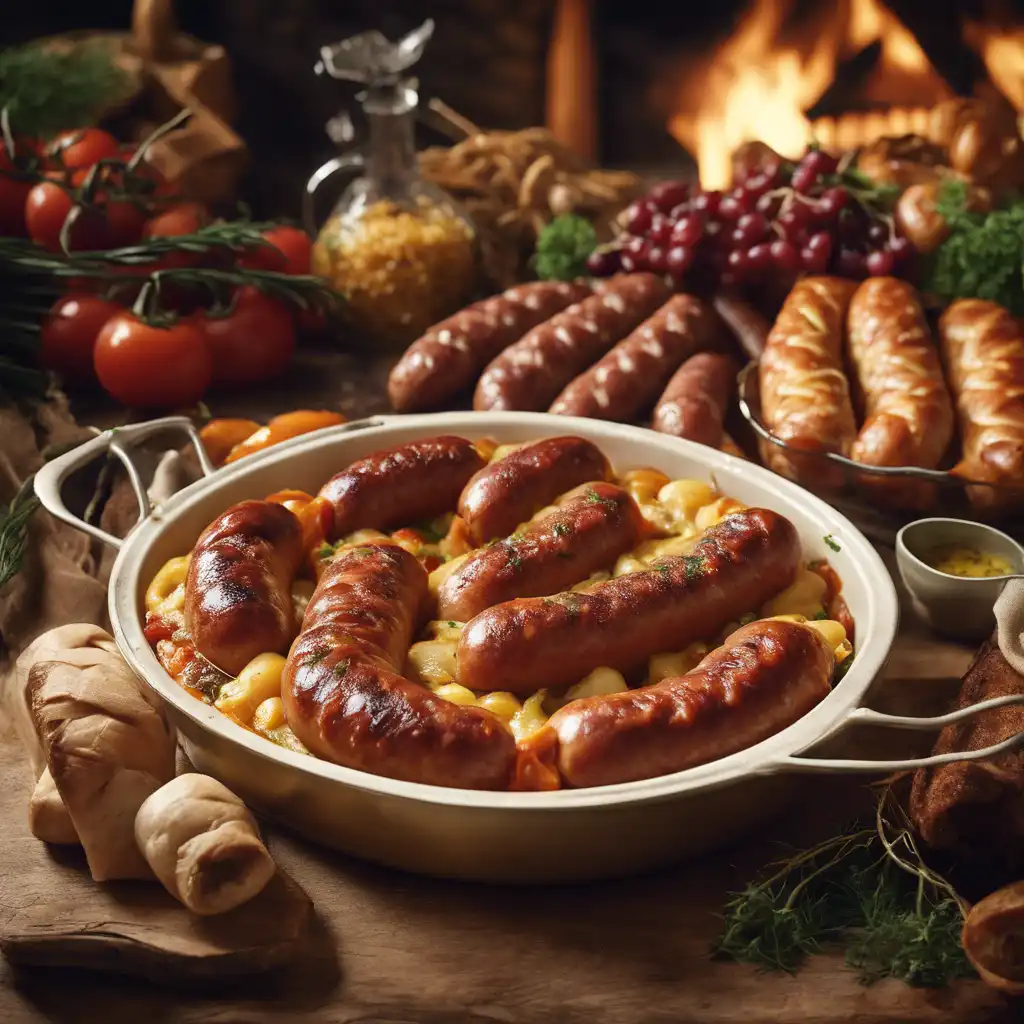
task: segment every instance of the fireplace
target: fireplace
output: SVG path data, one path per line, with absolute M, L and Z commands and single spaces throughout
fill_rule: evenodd
M 604 164 L 699 174 L 706 188 L 728 184 L 730 153 L 743 142 L 759 138 L 785 155 L 798 155 L 813 137 L 825 148 L 845 150 L 882 136 L 924 132 L 930 107 L 948 96 L 1000 94 L 1024 112 L 1024 2 L 974 3 L 951 0 L 838 0 L 828 3 L 793 0 L 759 0 L 709 5 L 666 5 L 627 4 L 595 1 L 590 10 L 593 52 L 600 82 L 593 91 L 598 118 L 596 155 Z

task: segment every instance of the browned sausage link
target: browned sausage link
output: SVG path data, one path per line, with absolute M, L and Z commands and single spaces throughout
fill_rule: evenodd
M 722 446 L 724 421 L 736 389 L 737 364 L 730 356 L 717 353 L 701 353 L 686 361 L 673 376 L 653 411 L 652 426 L 654 430 L 716 448 Z
M 208 526 L 195 544 L 187 576 L 184 614 L 186 626 L 198 652 L 214 665 L 230 675 L 235 675 L 257 654 L 273 651 L 283 653 L 294 636 L 295 628 L 291 587 L 302 560 L 302 530 L 298 518 L 281 504 L 252 500 L 234 505 Z
M 603 284 L 598 292 L 553 317 L 508 348 L 490 363 L 479 380 L 474 396 L 474 410 L 496 409 L 541 411 L 547 408 L 562 388 L 656 310 L 669 296 L 668 286 L 653 274 L 641 273 L 614 277 Z
M 587 296 L 591 289 L 587 284 L 544 281 L 520 285 L 470 306 L 432 327 L 425 335 L 410 346 L 391 372 L 388 381 L 388 392 L 393 407 L 402 413 L 439 407 L 469 386 L 488 362 L 534 327 Z
M 551 689 L 573 684 L 598 667 L 607 666 L 628 674 L 639 673 L 653 654 L 679 650 L 722 629 L 728 622 L 761 605 L 792 582 L 800 565 L 800 542 L 795 528 L 787 519 L 767 509 L 749 509 L 729 516 L 706 532 L 689 556 L 664 558 L 654 569 L 621 576 L 585 592 L 568 592 L 549 597 L 518 599 L 491 608 L 472 619 L 461 633 L 457 656 L 459 682 L 472 689 L 507 690 L 516 693 L 533 693 L 541 679 Z
M 569 588 L 598 571 L 611 568 L 617 558 L 637 545 L 645 531 L 645 521 L 632 497 L 619 486 L 596 480 L 568 494 L 558 509 L 529 525 L 524 531 L 475 553 L 442 583 L 438 596 L 439 618 L 465 622 L 492 605 L 519 597 L 550 595 Z
M 506 536 L 561 494 L 585 482 L 611 479 L 611 469 L 605 456 L 595 444 L 582 438 L 568 436 L 549 438 L 519 448 L 481 470 L 470 480 L 459 499 L 458 512 L 465 522 L 475 544 L 480 545 L 496 537 Z
M 619 421 L 635 420 L 647 413 L 674 370 L 687 358 L 719 343 L 721 325 L 714 311 L 700 300 L 688 295 L 676 295 L 589 369 L 573 380 L 559 395 L 549 409 L 550 413 Z
M 631 691 L 573 701 L 555 713 L 546 725 L 558 738 L 557 768 L 564 781 L 575 787 L 599 786 L 662 776 L 722 758 L 753 745 L 793 724 L 829 694 L 835 655 L 821 634 L 797 623 L 767 620 L 752 623 L 734 632 L 690 673 Z
M 333 477 L 320 490 L 320 495 L 331 501 L 334 511 L 332 540 L 363 527 L 384 531 L 434 518 L 454 508 L 460 493 L 471 477 L 484 466 L 484 460 L 469 440 L 453 436 L 441 436 L 408 443 L 392 449 L 375 453 L 354 463 Z
M 498 718 L 486 710 L 452 704 L 399 674 L 422 613 L 427 593 L 427 574 L 415 557 L 397 546 L 383 544 L 354 547 L 328 565 L 306 610 L 302 632 L 291 649 L 284 671 L 282 693 L 286 718 L 295 735 L 315 755 L 348 767 L 401 780 L 469 789 L 506 789 L 511 781 L 515 763 L 515 745 L 512 736 Z

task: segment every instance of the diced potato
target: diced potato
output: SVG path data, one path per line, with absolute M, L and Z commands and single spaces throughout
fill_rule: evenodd
M 357 530 L 343 537 L 337 546 L 338 550 L 344 547 L 357 546 L 371 543 L 390 542 L 391 538 L 386 533 L 373 529 L 366 528 Z
M 632 553 L 628 553 L 619 557 L 613 569 L 613 576 L 618 577 L 626 574 L 643 571 L 647 569 L 646 564 Z
M 591 672 L 578 683 L 567 690 L 561 703 L 564 704 L 581 698 L 615 693 L 624 691 L 628 688 L 625 680 L 621 673 L 609 667 L 599 667 Z
M 433 620 L 427 624 L 427 631 L 433 639 L 457 643 L 465 624 L 460 622 L 456 622 L 451 620 Z
M 810 628 L 820 633 L 833 650 L 837 651 L 842 645 L 847 644 L 847 636 L 846 631 L 842 624 L 834 620 L 809 620 L 805 624 Z
M 264 735 L 285 725 L 285 718 L 282 698 L 277 696 L 268 698 L 258 705 L 253 715 L 252 725 L 254 730 Z
M 504 691 L 494 691 L 483 695 L 477 699 L 477 705 L 490 711 L 507 722 L 511 720 L 522 708 L 520 701 L 511 693 Z
M 457 683 L 451 682 L 433 688 L 433 692 L 439 697 L 457 705 L 471 706 L 476 704 L 476 695 L 468 688 Z
M 456 677 L 456 662 L 457 640 L 444 639 L 423 641 L 410 646 L 407 658 L 408 670 L 410 677 L 430 686 L 435 687 L 453 682 Z
M 169 559 L 156 574 L 147 589 L 145 596 L 145 607 L 147 611 L 160 616 L 174 610 L 180 610 L 184 607 L 185 585 L 191 555 L 187 555 Z
M 706 530 L 722 521 L 728 515 L 744 510 L 746 506 L 737 500 L 729 497 L 722 497 L 699 508 L 694 517 L 695 525 L 701 530 Z
M 639 508 L 642 516 L 651 529 L 658 533 L 669 534 L 676 531 L 680 523 L 666 507 L 656 502 L 640 504 Z
M 230 680 L 221 687 L 215 706 L 245 725 L 250 723 L 258 706 L 271 697 L 280 697 L 285 658 L 276 653 L 263 653 L 255 657 L 246 665 L 235 679 Z
M 819 574 L 807 569 L 801 569 L 792 584 L 777 595 L 764 606 L 765 617 L 773 617 L 778 615 L 795 614 L 812 619 L 823 610 L 827 595 L 827 583 Z
M 611 578 L 611 574 L 605 571 L 600 571 L 593 574 L 585 580 L 573 586 L 571 589 L 576 592 L 586 592 L 590 590 L 598 584 L 606 581 Z
M 519 711 L 514 714 L 509 724 L 511 730 L 516 740 L 520 742 L 537 732 L 546 722 L 549 717 L 544 709 L 544 702 L 547 696 L 547 690 L 539 690 L 525 701 Z
M 690 479 L 678 479 L 665 484 L 659 491 L 657 497 L 658 502 L 667 508 L 675 519 L 693 521 L 699 509 L 715 501 L 718 496 L 713 486 L 705 481 Z
M 670 482 L 670 478 L 661 471 L 648 467 L 643 467 L 628 471 L 621 477 L 619 483 L 634 499 L 639 505 L 648 504 L 654 502 L 660 490 Z
M 490 462 L 496 462 L 506 457 L 531 442 L 520 442 L 518 443 L 511 443 L 497 446 L 493 451 L 490 457 Z
M 682 651 L 657 654 L 651 657 L 648 664 L 648 684 L 654 684 L 660 682 L 665 679 L 680 676 L 692 671 L 709 652 L 709 646 L 702 642 L 697 642 L 690 645 Z
M 428 583 L 430 594 L 436 598 L 437 593 L 446 578 L 454 572 L 469 558 L 471 553 L 468 553 L 452 559 L 439 566 L 430 573 L 428 579 Z

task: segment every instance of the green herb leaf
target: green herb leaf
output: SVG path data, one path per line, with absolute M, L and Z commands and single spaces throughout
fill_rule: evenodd
M 965 907 L 950 883 L 930 869 L 921 856 L 905 816 L 888 787 L 883 791 L 873 820 L 785 860 L 728 901 L 723 932 L 714 950 L 717 956 L 793 973 L 808 956 L 831 946 L 845 946 L 847 961 L 865 985 L 890 976 L 916 987 L 936 987 L 973 973 L 959 942 Z
M 823 537 L 825 544 L 833 551 L 837 553 L 841 552 L 841 546 L 831 533 Z
M 91 42 L 68 49 L 47 48 L 39 45 L 29 45 L 8 49 L 0 53 L 0 108 L 7 106 L 13 128 L 20 134 L 46 137 L 61 130 L 93 125 L 105 109 L 128 97 L 132 88 L 130 79 L 114 62 L 111 46 L 101 42 Z
M 537 240 L 536 251 L 532 260 L 534 270 L 540 279 L 570 281 L 586 274 L 586 260 L 596 247 L 596 233 L 590 222 L 579 216 L 569 214 L 557 217 L 542 229 Z
M 0 506 L 0 588 L 10 581 L 20 570 L 28 540 L 28 528 L 30 519 L 40 504 L 34 492 L 31 476 L 24 483 L 7 507 Z
M 985 214 L 975 213 L 967 209 L 967 189 L 963 182 L 947 182 L 940 192 L 935 208 L 950 226 L 951 234 L 931 256 L 925 281 L 925 289 L 948 301 L 958 298 L 976 298 L 991 301 L 1003 306 L 1015 315 L 1024 315 L 1024 202 L 1018 201 L 1005 208 Z

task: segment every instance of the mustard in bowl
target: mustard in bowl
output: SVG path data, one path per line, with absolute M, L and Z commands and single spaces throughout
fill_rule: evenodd
M 935 631 L 954 638 L 974 642 L 989 636 L 995 625 L 993 606 L 1008 579 L 1024 573 L 1024 548 L 1007 534 L 981 523 L 947 518 L 930 518 L 915 521 L 902 528 L 896 537 L 896 552 L 899 574 L 910 595 L 915 612 Z

